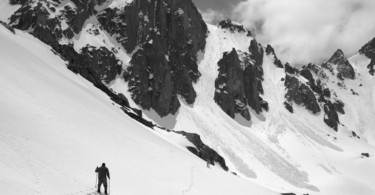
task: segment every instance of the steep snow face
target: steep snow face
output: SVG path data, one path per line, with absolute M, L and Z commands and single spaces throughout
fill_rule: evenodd
M 374 128 L 375 122 L 373 119 L 375 115 L 375 78 L 369 73 L 369 69 L 367 67 L 370 63 L 371 60 L 365 56 L 361 54 L 357 54 L 350 58 L 349 59 L 350 62 L 354 67 L 358 77 L 355 81 L 347 81 L 345 88 L 345 92 L 340 92 L 346 94 L 338 94 L 344 99 L 347 104 L 348 115 L 342 116 L 344 118 L 343 123 L 348 130 L 352 130 L 358 132 L 367 142 L 373 146 L 375 146 L 375 132 Z
M 252 38 L 243 33 L 234 32 L 208 25 L 210 33 L 208 37 L 205 52 L 200 54 L 199 71 L 203 74 L 195 87 L 197 94 L 197 100 L 193 106 L 183 105 L 178 114 L 164 118 L 155 117 L 152 113 L 145 113 L 151 118 L 163 125 L 172 128 L 195 132 L 201 134 L 204 141 L 221 153 L 227 159 L 230 170 L 257 183 L 282 191 L 292 191 L 300 193 L 321 194 L 367 194 L 375 193 L 374 189 L 369 181 L 374 179 L 374 158 L 361 158 L 361 152 L 375 153 L 374 147 L 368 144 L 365 139 L 353 138 L 350 130 L 340 126 L 338 134 L 323 122 L 324 113 L 312 114 L 303 107 L 296 106 L 293 114 L 287 111 L 283 105 L 285 93 L 284 81 L 286 74 L 284 68 L 279 68 L 274 63 L 274 55 L 265 55 L 263 60 L 264 78 L 263 86 L 264 90 L 263 99 L 269 103 L 269 111 L 258 115 L 253 110 L 251 123 L 247 121 L 238 114 L 234 120 L 224 113 L 217 104 L 213 101 L 215 89 L 214 83 L 218 75 L 218 67 L 217 62 L 221 59 L 224 52 L 229 52 L 234 48 L 240 51 L 247 52 Z M 343 98 L 345 105 L 353 105 L 352 100 Z M 345 124 L 351 123 L 347 117 L 340 120 Z
M 204 162 L 187 152 L 185 148 L 189 143 L 177 136 L 144 127 L 126 115 L 104 94 L 83 78 L 73 73 L 66 68 L 66 63 L 53 53 L 50 48 L 26 33 L 17 30 L 15 36 L 0 24 L 0 89 L 2 93 L 0 97 L 0 155 L 0 172 L 4 173 L 0 180 L 0 186 L 3 194 L 88 194 L 94 191 L 95 175 L 94 171 L 95 167 L 105 161 L 111 173 L 110 190 L 112 194 L 267 194 L 276 194 L 251 182 L 218 169 L 208 169 Z

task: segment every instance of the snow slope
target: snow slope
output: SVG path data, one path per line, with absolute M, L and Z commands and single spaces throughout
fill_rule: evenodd
M 143 111 L 145 117 L 164 127 L 198 133 L 206 143 L 224 157 L 231 171 L 236 172 L 240 177 L 235 177 L 220 170 L 207 170 L 202 162 L 187 152 L 184 146 L 189 145 L 183 138 L 165 132 L 151 131 L 136 123 L 125 115 L 103 94 L 82 78 L 69 72 L 62 61 L 40 42 L 21 32 L 14 36 L 1 26 L 0 76 L 2 93 L 0 105 L 1 150 L 0 169 L 10 177 L 1 178 L 0 186 L 12 194 L 23 194 L 30 191 L 35 194 L 83 194 L 92 190 L 94 183 L 93 168 L 103 161 L 107 163 L 113 175 L 112 191 L 116 194 L 238 194 L 264 194 L 271 193 L 252 183 L 280 192 L 293 192 L 301 194 L 357 194 L 368 195 L 375 194 L 373 182 L 375 178 L 375 119 L 375 91 L 373 78 L 368 73 L 366 67 L 370 60 L 359 54 L 349 59 L 358 74 L 355 81 L 345 81 L 346 88 L 337 87 L 337 81 L 328 84 L 345 104 L 345 115 L 339 115 L 342 125 L 336 133 L 323 122 L 324 112 L 314 115 L 302 107 L 294 107 L 295 113 L 291 114 L 284 107 L 285 86 L 281 79 L 285 77 L 285 70 L 274 67 L 272 56 L 264 56 L 264 78 L 263 87 L 265 92 L 262 98 L 268 102 L 270 110 L 259 115 L 251 112 L 252 122 L 244 121 L 240 116 L 233 120 L 214 102 L 215 80 L 218 75 L 218 62 L 222 57 L 223 53 L 235 49 L 247 52 L 252 37 L 247 37 L 245 33 L 233 33 L 208 24 L 209 32 L 205 52 L 199 55 L 199 70 L 202 75 L 194 87 L 197 93 L 196 102 L 192 105 L 182 104 L 178 114 L 161 118 L 153 111 Z M 88 44 L 97 47 L 103 46 L 113 51 L 126 68 L 131 57 L 99 24 L 93 15 L 86 22 L 82 31 L 71 40 L 60 40 L 60 43 L 73 44 L 77 52 Z M 122 93 L 128 98 L 132 107 L 137 107 L 127 89 L 127 84 L 120 75 L 108 86 L 117 92 Z M 100 11 L 107 7 L 122 7 L 131 1 L 110 0 L 96 10 Z M 9 10 L 0 13 L 1 19 L 9 16 L 13 8 L 0 1 L 0 10 Z M 371 158 L 362 158 L 360 153 L 369 153 Z M 351 131 L 357 132 L 361 139 L 352 136 Z M 354 89 L 360 96 L 353 95 L 349 89 Z M 96 29 L 98 34 L 91 34 Z
M 199 71 L 203 74 L 195 87 L 197 94 L 197 99 L 193 106 L 183 105 L 178 114 L 173 120 L 165 119 L 174 123 L 167 123 L 170 127 L 178 130 L 182 129 L 200 134 L 203 140 L 225 157 L 228 161 L 230 169 L 255 182 L 279 191 L 292 191 L 298 193 L 321 194 L 375 194 L 375 189 L 372 184 L 375 179 L 375 158 L 361 158 L 361 152 L 375 153 L 375 148 L 364 140 L 352 139 L 347 131 L 340 131 L 336 133 L 325 124 L 322 119 L 324 113 L 314 116 L 303 108 L 296 108 L 294 114 L 289 113 L 283 106 L 285 91 L 284 83 L 280 80 L 285 77 L 284 69 L 277 68 L 272 62 L 272 56 L 265 56 L 263 66 L 265 75 L 263 85 L 265 92 L 263 99 L 269 103 L 270 110 L 259 115 L 252 113 L 252 122 L 246 122 L 239 116 L 234 120 L 225 114 L 213 100 L 215 88 L 214 84 L 218 74 L 217 62 L 221 59 L 223 52 L 231 51 L 233 47 L 242 51 L 247 51 L 251 39 L 240 33 L 232 33 L 209 24 L 209 34 L 205 51 L 201 56 L 201 61 L 199 65 Z
M 171 129 L 188 131 L 200 134 L 204 142 L 224 156 L 231 170 L 243 177 L 268 188 L 281 192 L 290 192 L 316 194 L 375 194 L 375 189 L 370 182 L 375 179 L 375 173 L 374 158 L 361 159 L 361 153 L 375 154 L 375 150 L 371 142 L 371 136 L 374 131 L 365 129 L 372 127 L 371 117 L 375 116 L 371 111 L 364 112 L 360 115 L 366 115 L 366 126 L 359 116 L 355 124 L 362 127 L 358 132 L 363 132 L 363 139 L 359 140 L 350 137 L 351 131 L 356 130 L 350 126 L 353 117 L 372 102 L 362 102 L 361 108 L 351 104 L 360 100 L 353 98 L 343 98 L 349 113 L 341 118 L 346 127 L 340 127 L 340 132 L 336 133 L 323 122 L 324 112 L 314 116 L 303 108 L 295 108 L 296 112 L 292 115 L 283 106 L 285 91 L 284 83 L 280 80 L 285 77 L 285 70 L 274 67 L 272 56 L 264 56 L 264 80 L 263 85 L 265 92 L 263 99 L 269 103 L 270 111 L 259 115 L 252 111 L 252 121 L 248 122 L 239 117 L 234 120 L 227 116 L 213 100 L 215 90 L 214 84 L 218 74 L 217 62 L 221 59 L 224 52 L 231 51 L 233 47 L 241 51 L 247 51 L 252 37 L 248 37 L 245 33 L 233 33 L 208 24 L 209 32 L 205 52 L 200 54 L 199 70 L 202 75 L 195 87 L 197 94 L 196 102 L 192 106 L 183 103 L 177 114 L 161 118 L 152 110 L 143 110 L 145 118 L 149 119 L 160 125 Z M 124 49 L 118 46 L 112 37 L 107 38 L 108 34 L 99 28 L 95 18 L 90 18 L 74 44 L 77 51 L 86 44 L 101 46 L 106 43 L 108 48 L 117 48 L 119 52 L 116 56 L 123 61 L 124 68 L 128 65 L 131 54 L 126 55 Z M 131 99 L 131 95 L 127 90 L 127 83 L 119 76 L 109 86 L 117 92 L 122 93 L 129 99 L 131 106 L 138 107 Z M 348 91 L 329 85 L 339 93 L 339 97 L 347 97 Z M 93 36 L 85 32 L 93 28 L 99 30 L 100 36 Z
M 190 144 L 178 136 L 148 129 L 127 116 L 104 94 L 87 81 L 69 71 L 63 61 L 51 51 L 49 47 L 24 32 L 16 31 L 16 36 L 0 25 L 0 146 L 0 171 L 2 175 L 0 179 L 1 194 L 87 194 L 94 191 L 95 177 L 94 168 L 105 161 L 111 172 L 110 194 L 276 194 L 249 181 L 225 172 L 218 168 L 208 169 L 204 162 L 188 152 L 183 146 Z

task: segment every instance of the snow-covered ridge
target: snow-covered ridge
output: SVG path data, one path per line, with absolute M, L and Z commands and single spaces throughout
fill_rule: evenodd
M 205 163 L 189 153 L 184 147 L 189 144 L 178 136 L 160 131 L 153 131 L 141 125 L 126 115 L 103 93 L 86 80 L 68 70 L 65 62 L 52 52 L 50 47 L 42 43 L 26 33 L 17 30 L 15 35 L 7 29 L 0 25 L 0 81 L 0 89 L 3 94 L 0 98 L 1 115 L 0 128 L 0 152 L 3 156 L 0 160 L 0 171 L 5 174 L 1 179 L 2 194 L 88 194 L 95 191 L 94 185 L 95 177 L 94 168 L 101 163 L 105 161 L 111 172 L 110 194 L 229 194 L 236 190 L 236 194 L 277 194 L 250 182 L 216 168 L 208 169 Z M 21 51 L 23 58 L 17 57 Z
M 313 114 L 306 109 L 303 104 L 293 104 L 294 113 L 290 113 L 284 106 L 286 93 L 285 82 L 287 75 L 291 75 L 312 91 L 312 87 L 302 70 L 292 69 L 293 74 L 287 71 L 288 67 L 278 62 L 275 53 L 262 56 L 262 67 L 264 74 L 262 84 L 264 93 L 259 96 L 268 103 L 269 111 L 258 113 L 251 107 L 247 107 L 251 116 L 251 121 L 244 120 L 242 116 L 236 114 L 232 120 L 217 104 L 214 100 L 215 88 L 215 81 L 218 77 L 218 62 L 223 57 L 223 53 L 235 50 L 239 53 L 249 52 L 250 42 L 255 39 L 245 32 L 233 31 L 229 29 L 208 25 L 208 34 L 205 49 L 198 56 L 198 70 L 201 75 L 194 86 L 197 96 L 194 104 L 187 104 L 183 97 L 178 96 L 181 107 L 175 115 L 170 114 L 162 118 L 152 109 L 143 111 L 143 117 L 165 127 L 178 130 L 183 130 L 200 134 L 203 141 L 213 148 L 227 160 L 230 171 L 236 172 L 239 176 L 279 192 L 293 192 L 303 194 L 374 194 L 375 189 L 370 182 L 374 179 L 374 154 L 375 134 L 373 130 L 375 113 L 374 102 L 374 85 L 373 77 L 369 74 L 367 66 L 371 60 L 360 53 L 348 59 L 355 71 L 355 79 L 341 79 L 337 77 L 337 71 L 331 72 L 323 67 L 316 73 L 309 69 L 314 80 L 321 79 L 323 89 L 329 88 L 331 97 L 324 97 L 333 103 L 337 100 L 343 101 L 345 113 L 338 113 L 337 133 L 324 122 L 327 117 L 324 104 L 318 101 L 320 112 Z M 79 53 L 87 46 L 99 49 L 103 47 L 114 54 L 122 63 L 123 72 L 119 74 L 107 85 L 117 92 L 125 95 L 132 106 L 141 109 L 132 99 L 133 94 L 128 91 L 128 82 L 124 81 L 124 74 L 134 53 L 140 51 L 138 46 L 130 55 L 122 46 L 118 38 L 125 40 L 130 37 L 115 34 L 111 35 L 101 27 L 95 14 L 84 20 L 82 31 L 74 34 L 71 39 L 65 38 L 60 39 L 59 43 L 64 45 L 73 44 L 73 50 Z M 101 8 L 95 7 L 99 13 L 107 6 L 125 1 L 108 1 Z M 184 141 L 171 138 L 173 145 Z M 169 61 L 173 57 L 163 54 L 163 59 Z M 143 14 L 141 20 L 147 23 L 148 16 Z M 151 79 L 155 78 L 154 74 L 149 74 L 144 78 Z M 147 43 L 152 46 L 158 44 L 156 40 Z M 145 157 L 141 159 L 135 159 L 132 164 L 139 160 L 148 161 Z M 370 158 L 365 157 L 360 153 L 368 153 Z M 119 21 L 119 26 L 129 24 Z M 159 173 L 168 178 L 169 174 Z M 312 94 L 319 100 L 317 93 Z M 131 37 L 135 41 L 139 37 Z M 195 191 L 203 193 L 207 191 Z M 184 17 L 189 14 L 183 13 Z M 224 192 L 233 193 L 229 190 Z M 187 41 L 187 45 L 192 43 Z M 129 143 L 128 147 L 133 145 Z

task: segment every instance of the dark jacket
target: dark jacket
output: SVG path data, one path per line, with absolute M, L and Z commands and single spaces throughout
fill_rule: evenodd
M 100 166 L 102 167 L 97 167 L 95 171 L 96 172 L 98 173 L 98 178 L 101 179 L 106 179 L 106 175 L 109 179 L 110 177 L 110 176 L 108 168 L 104 166 Z

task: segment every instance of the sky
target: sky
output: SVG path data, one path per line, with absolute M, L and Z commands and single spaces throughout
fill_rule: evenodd
M 202 14 L 202 15 L 206 22 L 213 24 L 217 24 L 220 21 L 224 19 L 231 18 L 232 12 L 238 4 L 245 0 L 192 0 L 196 5 Z
M 235 21 L 241 23 L 252 31 L 257 40 L 264 45 L 271 44 L 275 49 L 278 55 L 284 63 L 288 61 L 296 66 L 300 65 L 304 65 L 311 62 L 318 64 L 327 60 L 338 48 L 342 49 L 347 57 L 349 57 L 357 52 L 361 47 L 375 36 L 375 0 L 271 0 L 193 0 L 196 4 L 206 22 L 214 24 L 223 19 L 230 18 Z

